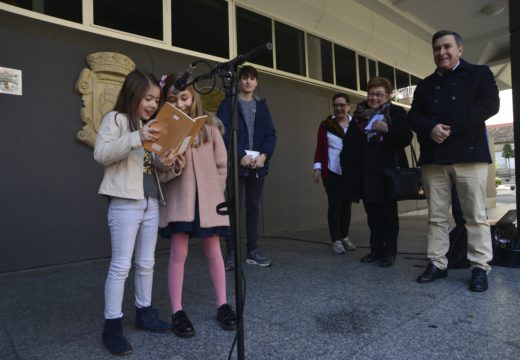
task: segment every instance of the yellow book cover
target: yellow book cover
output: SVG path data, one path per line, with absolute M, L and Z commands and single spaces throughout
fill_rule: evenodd
M 176 155 L 184 153 L 189 146 L 191 146 L 196 136 L 208 118 L 207 114 L 196 118 L 192 118 L 171 104 L 165 103 L 161 108 L 156 117 L 156 122 L 150 126 L 160 129 L 159 139 L 156 142 L 148 141 L 143 144 L 144 148 L 160 155 L 164 154 L 167 150 L 172 149 Z

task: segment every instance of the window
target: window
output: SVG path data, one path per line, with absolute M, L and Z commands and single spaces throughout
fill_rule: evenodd
M 38 1 L 26 0 L 13 0 L 9 1 L 0 1 L 6 3 L 29 10 L 67 20 L 79 23 L 82 23 L 82 0 L 69 0 L 65 1 L 61 0 L 42 0 Z
M 351 50 L 338 45 L 334 43 L 334 52 L 336 75 L 336 84 L 340 86 L 346 87 L 352 89 L 357 89 L 357 83 L 356 60 L 356 53 Z
M 236 8 L 237 36 L 237 46 L 238 54 L 245 54 L 255 48 L 268 42 L 272 42 L 272 19 L 238 7 Z M 272 52 L 270 52 L 249 61 L 251 62 L 273 68 L 273 56 Z
M 401 70 L 397 69 L 395 69 L 396 85 L 396 89 L 398 89 L 410 86 L 410 78 L 409 74 Z
M 113 0 L 109 1 L 99 0 L 94 0 L 94 24 L 131 33 L 160 40 L 163 40 L 163 27 L 162 4 L 162 0 L 148 0 L 144 9 L 142 2 L 137 0 Z
M 307 34 L 307 38 L 309 70 L 309 77 L 329 83 L 333 83 L 333 73 L 332 50 L 332 43 L 309 34 Z
M 192 50 L 225 58 L 229 58 L 228 14 L 228 5 L 226 1 L 222 0 L 172 0 L 172 45 L 183 48 Z
M 367 91 L 368 74 L 367 73 L 367 65 L 366 58 L 363 56 L 358 55 L 359 78 L 359 89 L 365 91 Z
M 369 59 L 368 61 L 369 69 L 368 79 L 373 78 L 371 77 L 377 76 L 376 68 L 376 61 L 374 60 Z
M 304 35 L 303 31 L 294 28 L 278 22 L 275 22 L 276 50 L 276 68 L 282 70 L 295 74 L 305 76 L 306 74 Z
M 378 72 L 379 76 L 384 77 L 386 77 L 389 81 L 390 79 L 391 85 L 395 87 L 395 80 L 394 69 L 393 67 L 381 62 L 378 62 Z
M 421 79 L 413 75 L 410 75 L 411 79 L 411 85 L 417 85 L 421 80 Z

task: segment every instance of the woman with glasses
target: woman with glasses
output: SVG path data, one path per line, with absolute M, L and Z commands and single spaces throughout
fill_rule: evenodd
M 383 77 L 374 77 L 367 83 L 367 99 L 356 106 L 349 129 L 344 138 L 340 159 L 345 183 L 344 187 L 349 200 L 357 202 L 362 198 L 367 216 L 367 220 L 370 230 L 370 253 L 361 259 L 361 263 L 369 263 L 379 261 L 380 267 L 388 267 L 393 265 L 397 251 L 397 240 L 399 228 L 397 202 L 388 198 L 382 173 L 382 169 L 395 167 L 397 162 L 400 167 L 409 167 L 404 150 L 409 144 L 412 138 L 412 133 L 407 124 L 407 115 L 404 109 L 391 103 L 390 96 L 393 88 L 389 80 Z
M 317 143 L 314 159 L 314 170 L 313 179 L 315 183 L 318 183 L 321 177 L 328 199 L 328 215 L 327 213 L 329 231 L 333 252 L 337 254 L 343 254 L 347 251 L 353 251 L 357 248 L 350 240 L 349 235 L 349 231 L 351 216 L 351 202 L 345 199 L 343 189 L 342 172 L 339 157 L 343 144 L 343 138 L 348 129 L 349 123 L 351 118 L 350 113 L 350 99 L 348 95 L 343 93 L 338 93 L 332 97 L 333 115 L 331 115 L 321 122 L 318 130 Z

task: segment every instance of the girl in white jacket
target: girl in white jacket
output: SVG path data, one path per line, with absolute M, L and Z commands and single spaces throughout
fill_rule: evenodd
M 122 304 L 125 282 L 131 266 L 132 257 L 135 249 L 135 299 L 136 315 L 135 324 L 137 328 L 158 332 L 170 332 L 170 324 L 158 319 L 158 311 L 151 306 L 151 296 L 153 279 L 154 255 L 157 238 L 159 203 L 164 202 L 158 180 L 158 170 L 168 177 L 173 177 L 179 174 L 184 164 L 184 159 L 175 157 L 169 152 L 161 157 L 155 157 L 153 153 L 143 148 L 143 142 L 158 140 L 159 130 L 149 126 L 157 120 L 150 120 L 157 111 L 160 97 L 160 88 L 157 80 L 152 74 L 134 69 L 125 80 L 113 110 L 105 115 L 100 126 L 94 151 L 94 158 L 105 167 L 104 177 L 98 192 L 109 199 L 108 214 L 108 223 L 111 235 L 112 255 L 105 286 L 105 299 L 103 344 L 112 354 L 123 355 L 131 352 L 132 348 L 124 336 L 122 325 L 123 321 Z

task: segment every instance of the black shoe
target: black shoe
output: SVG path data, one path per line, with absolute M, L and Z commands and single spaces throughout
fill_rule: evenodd
M 382 267 L 389 267 L 393 265 L 395 261 L 395 256 L 393 255 L 385 255 L 380 261 L 379 266 Z
M 183 310 L 178 310 L 172 317 L 172 323 L 171 328 L 174 333 L 178 336 L 182 338 L 187 338 L 195 336 L 195 331 L 193 326 L 187 315 Z
M 472 274 L 469 287 L 470 290 L 476 292 L 483 292 L 487 290 L 488 288 L 487 275 L 485 270 L 480 268 L 476 267 L 472 269 Z
M 370 252 L 369 254 L 365 256 L 360 259 L 361 263 L 368 263 L 375 262 L 381 259 L 382 258 L 374 253 L 375 252 Z
M 419 283 L 429 283 L 441 278 L 446 278 L 448 274 L 447 269 L 442 270 L 437 267 L 431 263 L 430 262 L 426 270 L 421 275 L 417 277 L 416 281 Z
M 105 319 L 104 327 L 102 335 L 103 345 L 114 355 L 118 355 L 120 356 L 129 354 L 133 351 L 132 347 L 125 337 L 123 333 L 123 323 L 122 325 L 123 318 L 119 318 L 115 319 Z
M 217 310 L 217 319 L 221 327 L 225 330 L 231 331 L 236 329 L 237 322 L 235 313 L 234 312 L 230 305 L 226 304 L 221 305 Z

